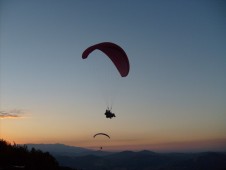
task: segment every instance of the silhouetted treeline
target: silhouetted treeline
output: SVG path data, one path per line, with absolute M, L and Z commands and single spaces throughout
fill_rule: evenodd
M 26 145 L 24 145 L 10 144 L 10 143 L 2 139 L 0 139 L 0 169 L 3 170 L 19 169 L 30 170 L 39 170 L 46 169 L 51 170 L 72 169 L 70 168 L 64 167 L 60 167 L 58 163 L 54 157 L 47 152 L 43 152 L 34 148 L 30 149 L 29 151 Z

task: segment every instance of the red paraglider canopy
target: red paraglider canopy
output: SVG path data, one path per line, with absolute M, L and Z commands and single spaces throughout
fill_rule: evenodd
M 89 55 L 92 52 L 97 49 L 101 51 L 107 55 L 111 60 L 114 64 L 118 70 L 120 74 L 122 77 L 126 77 L 128 75 L 130 68 L 129 61 L 127 56 L 124 50 L 119 46 L 113 43 L 109 42 L 105 42 L 97 44 L 96 44 L 87 48 L 83 53 L 82 56 L 83 59 L 86 59 Z

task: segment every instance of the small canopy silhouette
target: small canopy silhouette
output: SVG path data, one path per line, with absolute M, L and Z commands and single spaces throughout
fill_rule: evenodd
M 98 133 L 93 136 L 94 138 L 99 135 L 103 135 L 108 137 L 110 140 L 110 136 L 104 133 Z

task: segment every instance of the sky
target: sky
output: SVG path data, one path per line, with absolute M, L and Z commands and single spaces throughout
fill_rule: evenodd
M 33 143 L 62 143 L 68 145 L 95 149 L 102 146 L 104 150 L 151 150 L 160 152 L 179 151 L 219 151 L 226 150 L 226 15 L 226 2 L 222 0 L 126 0 L 122 1 L 118 0 L 111 1 L 97 0 L 93 1 L 87 0 L 0 0 L 0 138 L 20 144 Z M 120 77 L 119 73 L 106 55 L 97 50 L 91 53 L 88 59 L 82 59 L 82 53 L 87 47 L 102 42 L 114 42 L 123 48 L 128 56 L 130 63 L 130 71 L 128 77 Z M 107 119 L 104 114 L 107 107 L 111 107 L 116 116 L 112 119 Z M 102 136 L 93 138 L 94 133 L 106 133 L 111 136 L 110 140 Z

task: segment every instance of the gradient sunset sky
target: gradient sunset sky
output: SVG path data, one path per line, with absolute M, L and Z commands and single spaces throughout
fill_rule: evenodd
M 22 144 L 27 143 L 58 143 L 94 149 L 101 146 L 106 150 L 138 150 L 147 149 L 155 151 L 203 151 L 210 150 L 219 151 L 226 150 L 226 1 L 218 0 L 98 0 L 0 0 L 0 137 L 8 141 Z M 129 57 L 131 69 L 127 77 L 122 78 L 110 60 L 101 51 L 94 51 L 86 61 L 81 58 L 83 51 L 89 46 L 106 41 L 116 43 L 124 49 Z M 107 106 L 112 106 L 112 111 L 116 114 L 116 118 L 106 119 L 104 113 Z M 94 134 L 100 132 L 106 133 L 112 136 L 110 140 L 103 137 L 93 138 Z

